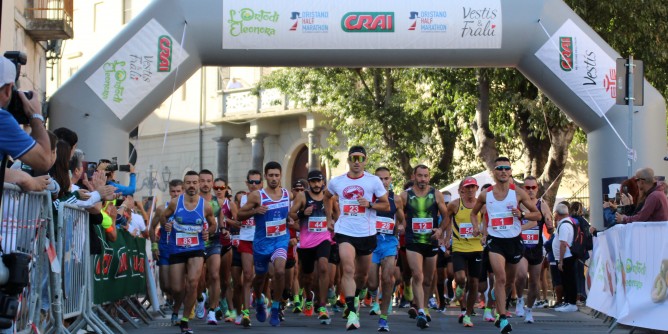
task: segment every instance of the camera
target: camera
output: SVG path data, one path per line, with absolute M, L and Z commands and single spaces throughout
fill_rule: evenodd
M 117 161 L 117 157 L 113 157 L 111 160 L 103 159 L 101 159 L 98 163 L 98 164 L 103 163 L 108 163 L 108 164 L 105 170 L 107 172 L 121 171 L 122 172 L 129 172 L 130 170 L 130 166 L 129 164 L 123 165 L 119 165 Z
M 9 254 L 3 254 L 0 263 L 0 329 L 4 329 L 11 328 L 13 320 L 16 318 L 20 304 L 19 297 L 25 287 L 29 285 L 29 276 L 31 257 L 29 254 L 18 252 L 13 252 Z
M 21 65 L 26 65 L 27 61 L 27 57 L 25 53 L 17 51 L 9 51 L 4 53 L 4 57 L 8 58 L 16 67 L 16 74 L 15 83 L 12 89 L 12 95 L 7 110 L 17 121 L 20 124 L 29 124 L 29 120 L 25 113 L 22 101 L 18 95 L 19 94 L 24 94 L 29 101 L 33 98 L 33 91 L 21 92 L 16 88 L 18 84 L 18 80 L 20 73 Z

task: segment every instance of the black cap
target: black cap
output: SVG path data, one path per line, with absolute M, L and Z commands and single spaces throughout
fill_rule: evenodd
M 313 170 L 309 172 L 308 175 L 307 179 L 310 180 L 323 180 L 324 178 L 323 173 L 319 170 Z
M 298 180 L 293 183 L 292 188 L 295 188 L 300 187 L 305 188 L 305 184 L 301 181 L 303 180 Z
M 350 147 L 349 151 L 349 155 L 351 155 L 354 153 L 361 153 L 365 155 L 366 156 L 367 154 L 365 148 L 362 146 L 357 145 L 355 146 Z

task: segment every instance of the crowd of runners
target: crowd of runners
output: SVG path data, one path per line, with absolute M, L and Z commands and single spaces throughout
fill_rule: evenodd
M 550 206 L 537 197 L 537 179 L 527 176 L 521 188 L 514 185 L 510 160 L 501 156 L 496 160 L 493 174 L 496 184 L 479 187 L 476 178 L 466 177 L 459 185 L 459 198 L 453 200 L 430 185 L 430 168 L 424 165 L 415 166 L 413 178 L 401 191 L 393 191 L 390 169 L 379 166 L 373 175 L 365 170 L 367 158 L 364 147 L 352 146 L 348 153 L 349 172 L 326 181 L 321 171 L 310 171 L 306 180 L 294 182 L 290 190 L 281 186 L 282 168 L 278 162 L 267 162 L 263 171 L 249 170 L 246 179 L 247 191 L 231 192 L 226 181 L 207 170 L 187 172 L 182 180 L 173 180 L 169 185 L 171 201 L 159 206 L 150 227 L 153 251 L 159 266 L 160 287 L 171 309 L 171 324 L 180 327 L 182 333 L 194 333 L 188 323 L 203 319 L 212 326 L 222 321 L 245 327 L 268 321 L 271 326 L 280 326 L 286 312 L 301 313 L 327 326 L 337 314 L 347 320 L 346 330 L 360 328 L 361 305 L 369 315 L 378 317 L 378 332 L 388 332 L 393 307 L 405 307 L 420 329 L 427 329 L 434 316 L 443 316 L 446 307 L 452 303 L 460 307 L 459 324 L 473 328 L 476 309 L 484 307 L 482 320 L 493 323 L 503 334 L 512 331 L 508 316 L 524 317 L 526 323 L 533 323 L 532 308 L 547 306 L 543 229 L 550 233 L 554 230 Z M 522 298 L 526 286 L 528 290 L 527 299 Z

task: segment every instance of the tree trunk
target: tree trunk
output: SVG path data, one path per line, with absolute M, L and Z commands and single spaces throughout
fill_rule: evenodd
M 550 143 L 549 138 L 539 138 L 534 135 L 529 123 L 530 117 L 530 110 L 522 109 L 517 112 L 515 119 L 519 128 L 518 131 L 522 142 L 527 151 L 527 172 L 528 174 L 536 177 L 542 174 L 545 166 L 548 160 L 548 152 L 550 148 Z
M 458 127 L 454 127 L 455 131 L 451 130 L 450 124 L 450 120 L 442 115 L 434 114 L 434 120 L 439 136 L 441 146 L 443 151 L 441 153 L 435 169 L 441 171 L 433 174 L 431 180 L 433 184 L 439 184 L 447 179 L 448 171 L 453 169 L 451 167 L 453 160 L 454 152 L 457 139 L 461 133 Z
M 490 107 L 489 102 L 490 82 L 488 69 L 478 69 L 477 73 L 479 100 L 476 109 L 476 115 L 475 120 L 472 124 L 476 145 L 476 154 L 484 163 L 487 169 L 491 171 L 494 166 L 494 161 L 498 156 L 498 151 L 495 144 L 496 142 L 494 135 L 490 129 L 489 123 Z
M 574 123 L 570 122 L 564 126 L 550 126 L 548 130 L 550 134 L 550 140 L 551 146 L 548 155 L 548 159 L 543 172 L 538 179 L 538 182 L 545 191 L 543 198 L 553 205 L 567 162 L 568 156 L 568 149 L 573 139 L 577 127 Z

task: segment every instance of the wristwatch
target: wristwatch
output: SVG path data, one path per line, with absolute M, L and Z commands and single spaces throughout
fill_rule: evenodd
M 369 202 L 368 208 L 370 209 L 374 209 L 372 208 L 373 204 L 372 202 Z
M 44 123 L 45 121 L 44 117 L 40 114 L 39 113 L 35 113 L 31 115 L 30 119 L 38 119 Z

